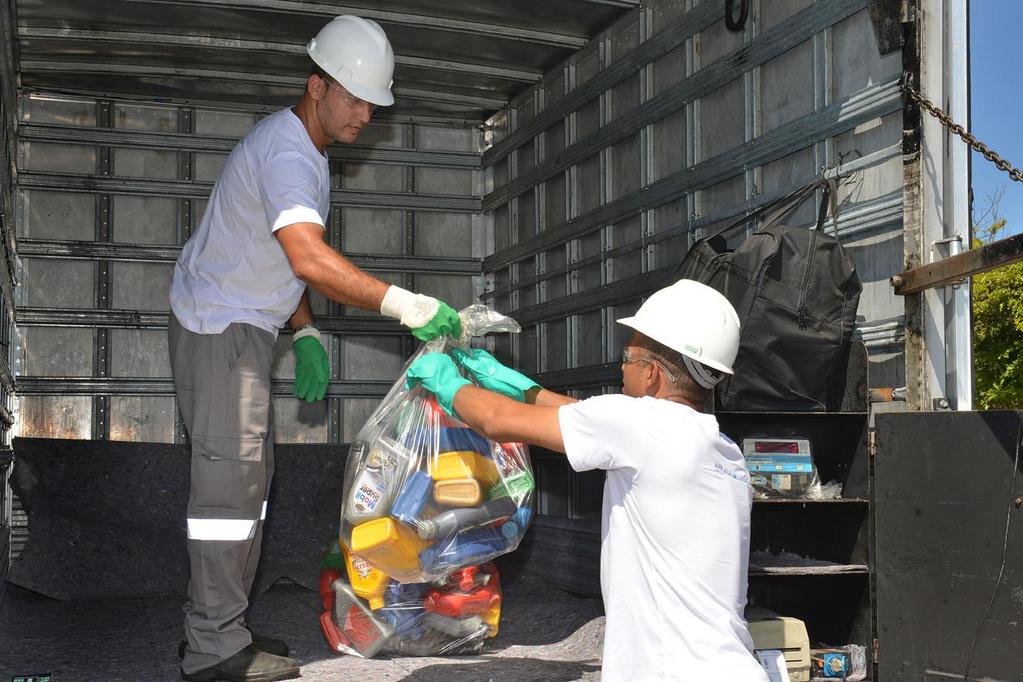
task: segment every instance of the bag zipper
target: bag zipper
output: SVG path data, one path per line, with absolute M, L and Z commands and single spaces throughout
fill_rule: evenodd
M 812 228 L 808 251 L 808 262 L 805 270 L 801 287 L 797 309 L 798 328 L 801 330 L 806 330 L 806 301 L 808 288 L 815 258 L 814 254 L 818 237 L 818 231 Z

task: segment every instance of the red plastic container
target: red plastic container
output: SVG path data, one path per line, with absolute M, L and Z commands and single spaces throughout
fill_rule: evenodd
M 351 650 L 351 643 L 335 622 L 331 611 L 324 611 L 319 618 L 321 630 L 331 650 L 336 653 L 349 653 Z
M 341 577 L 341 573 L 337 570 L 332 568 L 327 568 L 320 571 L 319 584 L 319 592 L 323 609 L 327 611 L 332 611 L 334 606 L 335 598 L 335 594 L 332 585 L 334 581 Z
M 332 585 L 335 595 L 334 619 L 341 627 L 345 635 L 352 645 L 352 649 L 366 658 L 373 658 L 387 642 L 393 631 L 387 623 L 377 618 L 372 612 L 356 595 L 349 585 L 339 578 Z
M 385 644 L 389 636 L 389 631 L 365 610 L 354 604 L 348 611 L 344 628 L 344 632 L 352 642 L 354 649 L 366 658 L 372 658 Z
M 482 615 L 488 611 L 500 600 L 500 596 L 487 587 L 482 587 L 467 593 L 461 592 L 449 592 L 443 593 L 437 590 L 430 590 L 426 595 L 424 601 L 424 608 L 428 611 L 451 617 L 459 618 L 469 616 Z
M 439 405 L 434 397 L 430 396 L 424 400 L 427 410 L 427 414 L 431 424 L 435 426 L 451 428 L 464 428 L 464 425 L 450 417 Z

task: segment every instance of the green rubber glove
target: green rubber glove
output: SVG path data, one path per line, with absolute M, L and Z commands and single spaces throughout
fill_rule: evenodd
M 417 385 L 421 385 L 436 396 L 437 401 L 448 415 L 456 417 L 453 406 L 454 398 L 459 389 L 472 383 L 459 373 L 458 369 L 451 357 L 443 353 L 429 353 L 422 356 L 412 363 L 407 372 L 406 381 L 406 386 L 411 389 Z
M 415 337 L 422 341 L 429 341 L 445 334 L 457 339 L 461 336 L 461 320 L 457 313 L 448 305 L 437 298 L 408 291 L 392 284 L 386 291 L 380 306 L 381 314 L 397 319 L 410 330 Z
M 317 333 L 299 337 L 293 341 L 293 349 L 296 358 L 295 373 L 295 380 L 293 390 L 295 396 L 307 402 L 321 401 L 325 396 L 330 374 L 329 359 Z
M 461 321 L 459 315 L 447 304 L 442 301 L 437 300 L 438 307 L 436 312 L 426 324 L 412 329 L 412 334 L 421 341 L 430 341 L 440 336 L 447 335 L 457 339 L 461 336 Z
M 457 363 L 473 376 L 480 386 L 521 402 L 525 402 L 525 393 L 531 389 L 539 388 L 539 384 L 520 373 L 502 364 L 487 351 L 480 349 L 471 349 L 467 352 L 456 348 L 451 351 Z

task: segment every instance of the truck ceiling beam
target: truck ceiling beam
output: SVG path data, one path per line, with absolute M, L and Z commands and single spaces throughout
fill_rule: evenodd
M 246 11 L 273 11 L 329 18 L 343 14 L 353 14 L 385 24 L 398 25 L 429 30 L 446 31 L 486 36 L 499 40 L 514 41 L 549 45 L 575 51 L 589 43 L 586 37 L 498 24 L 436 16 L 419 15 L 400 12 L 330 3 L 306 2 L 299 0 L 128 0 L 135 2 L 140 1 L 149 4 L 167 4 L 209 8 L 234 9 Z M 629 3 L 630 8 L 637 3 Z
M 156 33 L 145 31 L 125 31 L 95 30 L 53 27 L 19 26 L 17 37 L 27 39 L 52 39 L 75 40 L 92 43 L 100 42 L 139 45 L 155 45 L 194 48 L 211 48 L 227 50 L 261 52 L 273 52 L 306 56 L 306 45 L 205 35 L 191 35 Z M 495 78 L 524 83 L 537 83 L 543 75 L 539 70 L 454 60 L 395 54 L 395 61 L 398 66 L 440 70 L 481 77 Z

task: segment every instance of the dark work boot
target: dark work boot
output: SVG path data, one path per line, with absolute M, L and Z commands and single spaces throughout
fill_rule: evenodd
M 284 641 L 266 636 L 251 631 L 252 640 L 252 644 L 261 651 L 278 656 L 287 657 L 290 653 L 288 645 Z M 187 642 L 183 640 L 179 642 L 178 651 L 178 655 L 179 659 L 183 658 L 185 650 L 187 646 Z
M 300 668 L 294 659 L 278 656 L 261 651 L 253 645 L 249 645 L 233 656 L 211 667 L 189 674 L 182 671 L 181 678 L 193 682 L 211 682 L 215 681 L 232 682 L 272 682 L 300 677 Z

